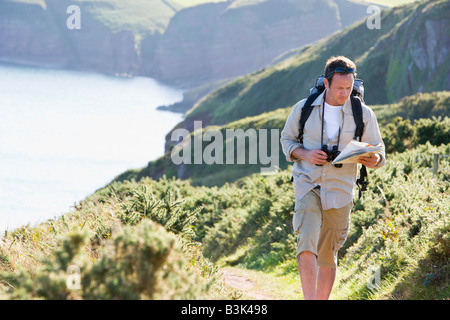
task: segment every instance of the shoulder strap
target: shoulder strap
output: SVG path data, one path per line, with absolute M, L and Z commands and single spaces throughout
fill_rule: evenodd
M 352 95 L 351 94 L 351 98 L 352 110 L 354 119 L 356 126 L 355 134 L 353 139 L 361 141 L 362 135 L 364 130 L 364 126 L 362 114 L 362 106 L 360 98 L 356 96 Z
M 356 126 L 355 132 L 354 139 L 361 141 L 364 129 L 364 125 L 362 115 L 362 107 L 360 98 L 356 96 L 352 95 L 351 97 L 352 109 L 354 119 Z M 368 181 L 366 181 L 367 175 L 367 169 L 363 164 L 360 169 L 360 173 L 359 178 L 355 181 L 359 189 L 359 198 L 361 198 L 361 193 L 367 190 Z
M 299 123 L 299 130 L 298 141 L 303 144 L 303 133 L 305 124 L 312 111 L 313 107 L 312 104 L 317 98 L 321 93 L 320 92 L 316 92 L 316 93 L 310 95 L 305 102 L 302 108 Z
M 360 98 L 351 94 L 351 98 L 352 110 L 354 119 L 356 126 L 355 134 L 353 139 L 360 141 L 364 130 L 364 125 L 362 117 L 362 107 Z M 303 140 L 303 133 L 305 124 L 312 111 L 313 107 L 312 104 L 317 98 L 321 93 L 317 92 L 309 96 L 305 102 L 304 106 L 302 107 L 301 114 L 299 122 L 299 132 L 298 139 L 302 144 Z

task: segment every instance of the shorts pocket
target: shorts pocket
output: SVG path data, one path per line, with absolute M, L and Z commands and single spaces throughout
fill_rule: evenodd
M 298 234 L 303 221 L 304 213 L 300 211 L 301 212 L 295 211 L 297 212 L 294 212 L 292 223 L 293 227 L 293 230 Z
M 338 225 L 335 231 L 334 244 L 334 251 L 337 252 L 344 244 L 347 239 L 349 232 L 349 224 L 347 223 L 343 223 L 339 225 Z
M 297 199 L 295 201 L 294 213 L 293 215 L 292 222 L 293 230 L 297 233 L 299 233 L 299 229 L 302 223 L 303 215 L 303 208 L 302 201 Z

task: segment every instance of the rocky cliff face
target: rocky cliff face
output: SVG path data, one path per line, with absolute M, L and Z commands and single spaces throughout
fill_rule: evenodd
M 69 16 L 65 11 L 74 2 L 67 0 L 46 0 L 46 7 L 44 8 L 38 5 L 15 2 L 6 2 L 1 4 L 0 18 L 0 61 L 28 64 L 47 67 L 94 71 L 107 74 L 132 75 L 138 70 L 140 62 L 135 45 L 135 37 L 131 31 L 125 30 L 114 32 L 92 16 L 87 8 L 92 3 L 88 1 L 78 3 L 81 10 L 81 30 L 67 28 L 67 20 Z
M 383 46 L 391 50 L 384 50 L 389 52 L 389 62 L 385 79 L 386 85 L 386 97 L 388 101 L 397 101 L 404 96 L 410 95 L 420 92 L 428 92 L 438 90 L 450 90 L 450 76 L 448 72 L 448 66 L 450 62 L 450 40 L 449 36 L 450 28 L 450 1 L 429 1 L 418 7 L 406 21 L 393 30 L 392 34 L 384 40 Z
M 20 3 L 4 2 L 0 4 L 0 61 L 16 62 L 33 64 L 50 67 L 63 67 L 67 65 L 71 54 L 69 48 L 65 46 L 49 12 L 39 5 Z
M 448 71 L 450 63 L 450 21 L 449 17 L 450 1 L 433 0 L 414 3 L 409 5 L 384 11 L 381 17 L 382 24 L 380 30 L 370 30 L 364 21 L 332 35 L 322 42 L 305 47 L 295 56 L 281 64 L 230 82 L 197 103 L 175 129 L 182 128 L 192 132 L 194 121 L 201 120 L 203 127 L 210 125 L 221 125 L 244 117 L 256 115 L 279 108 L 292 106 L 305 96 L 328 58 L 338 53 L 347 56 L 357 63 L 359 76 L 365 80 L 365 100 L 369 105 L 394 103 L 406 96 L 414 95 L 418 92 L 426 92 L 450 90 L 450 76 Z M 166 137 L 166 152 L 175 143 L 170 140 L 171 131 Z
M 132 24 L 136 17 L 136 12 L 119 12 L 130 17 L 122 20 L 130 21 L 131 25 L 122 24 L 120 28 L 111 28 L 111 20 L 102 20 L 102 14 L 117 15 L 120 8 L 113 1 L 83 0 L 45 0 L 45 6 L 9 0 L 0 2 L 0 61 L 31 64 L 40 66 L 94 71 L 109 74 L 150 76 L 171 84 L 189 87 L 252 72 L 267 65 L 277 56 L 288 50 L 319 39 L 366 15 L 364 6 L 345 0 L 273 0 L 245 1 L 239 0 L 205 4 L 176 11 L 171 7 L 174 16 L 164 33 L 150 29 L 139 35 Z M 69 30 L 66 25 L 68 15 L 65 10 L 74 3 L 81 8 L 81 30 Z M 348 15 L 349 9 L 353 15 Z
M 421 92 L 428 91 L 427 84 L 433 81 L 434 77 L 439 70 L 448 67 L 450 49 L 449 26 L 449 20 L 444 18 L 437 20 L 426 20 L 423 22 L 424 32 L 415 39 L 409 44 L 409 52 L 411 60 L 408 66 L 408 86 L 411 91 L 417 87 L 417 91 Z M 450 74 L 448 73 L 442 80 L 444 89 L 450 90 Z M 423 74 L 422 81 L 418 82 L 414 74 L 414 66 Z
M 341 0 L 342 5 L 353 12 L 352 16 L 342 16 L 339 8 L 334 1 L 316 0 L 293 1 L 289 0 L 267 0 L 251 5 L 244 5 L 239 1 L 234 1 L 208 4 L 182 10 L 174 16 L 157 47 L 155 57 L 158 78 L 179 85 L 193 85 L 237 76 L 254 71 L 269 64 L 274 58 L 286 51 L 318 40 L 361 18 L 366 15 L 365 11 L 366 7 L 350 2 Z
M 135 36 L 130 30 L 113 31 L 91 14 L 89 7 L 97 2 L 84 1 L 79 3 L 81 14 L 81 30 L 67 28 L 67 20 L 69 16 L 66 12 L 67 8 L 74 2 L 69 0 L 46 0 L 47 8 L 58 27 L 58 31 L 62 41 L 66 46 L 70 48 L 71 57 L 68 63 L 67 67 L 71 69 L 88 70 L 109 74 L 126 75 L 133 75 L 139 67 L 139 58 L 135 46 Z

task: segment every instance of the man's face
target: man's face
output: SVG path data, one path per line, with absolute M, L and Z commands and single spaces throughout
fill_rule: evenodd
M 335 73 L 332 80 L 331 85 L 329 83 L 327 79 L 324 79 L 324 83 L 326 88 L 328 89 L 326 95 L 326 102 L 331 105 L 339 106 L 344 104 L 349 97 L 352 91 L 353 87 L 354 78 L 353 74 L 343 74 Z

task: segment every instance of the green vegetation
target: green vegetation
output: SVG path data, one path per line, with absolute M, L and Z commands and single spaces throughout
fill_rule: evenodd
M 217 281 L 217 268 L 208 260 L 203 257 L 200 243 L 195 241 L 191 225 L 195 219 L 198 210 L 188 211 L 181 208 L 180 196 L 171 192 L 178 183 L 163 184 L 148 181 L 149 183 L 113 185 L 82 201 L 72 212 L 33 228 L 23 227 L 5 234 L 0 243 L 0 271 L 1 297 L 16 299 L 195 299 L 228 297 L 233 293 L 224 288 L 221 282 Z M 67 286 L 70 266 L 75 266 L 80 272 L 80 289 Z M 156 199 L 149 186 L 158 194 Z
M 420 91 L 425 92 L 448 90 L 447 71 L 448 60 L 450 55 L 443 53 L 439 61 L 427 55 L 423 44 L 431 37 L 444 41 L 446 32 L 450 28 L 448 17 L 450 1 L 420 1 L 404 6 L 383 10 L 381 15 L 382 29 L 368 29 L 365 20 L 351 26 L 311 45 L 307 45 L 277 64 L 245 76 L 235 79 L 197 103 L 186 115 L 186 122 L 200 119 L 212 125 L 221 125 L 246 117 L 281 108 L 289 107 L 307 95 L 318 75 L 322 73 L 324 64 L 329 57 L 335 55 L 344 55 L 354 60 L 358 67 L 358 76 L 365 81 L 365 100 L 369 105 L 397 103 L 400 99 Z M 428 27 L 429 33 L 424 32 Z
M 296 242 L 291 223 L 293 207 L 293 192 L 289 169 L 270 176 L 252 175 L 221 187 L 195 187 L 188 181 L 163 178 L 158 181 L 146 178 L 138 182 L 114 182 L 80 203 L 73 212 L 33 228 L 23 227 L 5 235 L 0 243 L 2 296 L 6 298 L 84 299 L 111 298 L 136 299 L 155 298 L 172 299 L 233 298 L 233 292 L 227 291 L 218 277 L 217 266 L 228 265 L 278 274 L 283 281 L 294 278 L 296 273 L 295 246 Z M 414 149 L 391 155 L 386 167 L 369 173 L 370 187 L 361 200 L 355 200 L 349 238 L 340 254 L 339 277 L 332 297 L 342 299 L 443 299 L 449 296 L 449 267 L 450 161 L 444 157 L 440 164 L 441 172 L 438 177 L 432 177 L 432 153 L 450 154 L 450 144 L 435 147 L 427 143 Z M 81 290 L 69 290 L 66 285 L 67 269 L 72 264 L 81 269 Z M 366 285 L 373 267 L 380 268 L 381 288 L 369 290 Z
M 450 152 L 449 144 L 436 148 L 427 143 L 413 150 L 391 155 L 387 166 L 370 174 L 370 190 L 362 201 L 356 200 L 349 239 L 340 253 L 342 257 L 339 268 L 340 280 L 335 292 L 335 298 L 364 299 L 444 299 L 449 297 L 450 289 L 448 280 L 450 274 L 449 265 L 450 233 L 449 216 L 450 212 L 449 191 L 449 174 L 448 159 L 443 163 L 444 168 L 439 178 L 432 178 L 432 153 L 446 154 Z M 372 268 L 378 268 L 381 280 L 379 288 L 370 290 L 366 285 Z
M 217 268 L 229 266 L 261 275 L 267 281 L 286 283 L 286 288 L 294 288 L 297 275 L 295 252 L 296 239 L 291 222 L 294 203 L 290 167 L 273 175 L 247 174 L 234 182 L 210 187 L 193 185 L 191 181 L 164 177 L 157 181 L 146 177 L 139 180 L 117 181 L 99 190 L 76 206 L 74 211 L 35 227 L 23 227 L 5 234 L 0 243 L 0 296 L 7 299 L 107 299 L 111 298 L 134 299 L 218 299 L 247 298 L 225 287 Z M 450 155 L 449 118 L 418 118 L 422 106 L 433 105 L 428 115 L 434 116 L 449 108 L 448 91 L 405 98 L 391 109 L 381 105 L 374 108 L 382 124 L 384 140 L 396 136 L 405 150 L 391 150 L 386 167 L 369 171 L 369 189 L 361 199 L 355 199 L 349 237 L 340 253 L 338 276 L 332 299 L 444 299 L 449 297 L 450 209 L 450 158 L 441 157 L 439 175 L 432 175 L 433 154 Z M 290 109 L 281 109 L 275 112 L 245 119 L 229 124 L 230 128 L 264 127 L 269 119 L 278 127 Z M 79 268 L 81 289 L 75 290 L 67 288 L 68 267 L 74 265 Z M 276 296 L 292 299 L 300 296 L 300 289 L 283 295 L 281 288 L 274 287 Z M 367 286 L 374 272 L 380 272 L 380 287 Z M 399 119 L 394 134 L 386 124 L 393 115 Z M 398 124 L 408 123 L 407 130 Z M 408 118 L 400 118 L 405 110 Z
M 296 237 L 292 229 L 292 213 L 294 209 L 294 192 L 291 180 L 291 166 L 280 151 L 280 169 L 273 175 L 259 175 L 260 165 L 196 165 L 174 166 L 168 154 L 142 169 L 129 170 L 75 206 L 73 211 L 34 227 L 26 226 L 7 233 L 0 239 L 0 298 L 7 299 L 224 299 L 249 298 L 225 287 L 218 268 L 230 268 L 263 280 L 256 283 L 260 287 L 274 286 L 275 298 L 291 299 L 300 298 L 300 294 L 295 253 Z M 338 277 L 332 295 L 333 299 L 448 299 L 450 295 L 450 215 L 450 92 L 424 86 L 428 92 L 404 97 L 402 71 L 411 55 L 403 60 L 388 42 L 396 36 L 397 45 L 407 43 L 398 30 L 420 29 L 426 16 L 440 22 L 449 2 L 435 1 L 418 3 L 384 12 L 384 29 L 370 34 L 362 33 L 363 25 L 357 24 L 323 42 L 303 48 L 299 53 L 274 66 L 230 82 L 201 101 L 187 116 L 210 119 L 214 125 L 203 129 L 216 128 L 225 136 L 226 129 L 268 129 L 281 130 L 294 103 L 305 96 L 297 88 L 308 88 L 330 53 L 345 54 L 355 58 L 366 81 L 368 102 L 380 100 L 374 107 L 387 151 L 387 164 L 382 168 L 369 171 L 369 187 L 360 200 L 355 197 L 348 239 L 339 253 Z M 79 271 L 79 287 L 68 286 L 74 268 Z M 441 154 L 438 173 L 432 171 L 434 154 Z M 423 14 L 421 20 L 412 20 L 418 12 Z M 442 75 L 438 69 L 435 79 L 442 81 Z M 175 179 L 182 172 L 188 180 Z M 378 36 L 375 55 L 373 36 Z M 417 83 L 409 82 L 417 93 Z M 418 34 L 407 33 L 412 40 Z M 380 277 L 372 282 L 374 274 Z
M 433 145 L 445 144 L 450 143 L 450 118 L 446 117 L 450 112 L 450 91 L 445 91 L 419 94 L 402 99 L 399 103 L 387 105 L 377 105 L 372 108 L 377 116 L 387 152 L 404 151 L 418 146 L 428 141 Z M 260 171 L 261 167 L 267 167 L 260 164 L 235 164 L 222 165 L 218 164 L 187 164 L 178 166 L 173 163 L 171 157 L 171 151 L 162 157 L 151 162 L 145 168 L 128 170 L 114 179 L 117 181 L 122 181 L 134 179 L 137 181 L 144 177 L 160 177 L 164 174 L 170 178 L 179 176 L 180 167 L 183 167 L 183 177 L 191 179 L 192 185 L 219 186 L 228 183 L 234 182 L 238 179 Z M 273 129 L 281 131 L 292 107 L 287 107 L 245 118 L 222 125 L 203 128 L 203 132 L 212 128 L 219 130 L 224 138 L 228 129 L 241 129 L 245 131 L 249 129 Z M 279 147 L 279 168 L 284 171 L 289 165 Z M 226 155 L 226 140 L 223 144 L 223 154 Z M 192 142 L 190 154 L 194 155 L 194 147 Z M 212 142 L 206 141 L 203 145 L 203 149 Z M 246 150 L 246 160 L 249 153 L 247 141 Z M 234 147 L 234 154 L 237 154 L 237 143 Z M 259 140 L 255 148 L 259 151 Z

